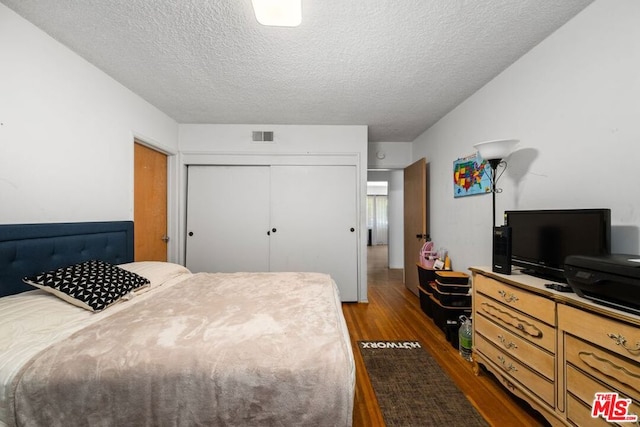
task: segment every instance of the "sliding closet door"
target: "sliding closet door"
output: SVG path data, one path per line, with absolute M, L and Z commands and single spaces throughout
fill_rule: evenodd
M 187 224 L 186 266 L 193 272 L 212 272 L 269 271 L 269 214 L 270 168 L 266 166 L 188 166 Z
M 330 273 L 339 287 L 342 301 L 357 301 L 357 231 L 358 224 L 356 212 L 356 166 L 271 166 L 271 228 L 276 231 L 271 233 L 271 271 L 301 271 Z

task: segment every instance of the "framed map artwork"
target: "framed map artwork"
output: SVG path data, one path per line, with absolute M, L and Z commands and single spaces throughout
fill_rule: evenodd
M 455 198 L 479 194 L 491 193 L 491 171 L 489 163 L 484 158 L 483 160 L 477 152 L 476 154 L 463 158 L 458 159 L 453 162 L 453 172 L 454 194 Z

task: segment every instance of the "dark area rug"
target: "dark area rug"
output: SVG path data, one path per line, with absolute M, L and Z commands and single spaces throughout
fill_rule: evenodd
M 359 341 L 358 345 L 385 421 L 387 426 L 463 426 L 467 427 L 478 426 L 489 426 L 486 422 L 432 357 L 417 341 Z

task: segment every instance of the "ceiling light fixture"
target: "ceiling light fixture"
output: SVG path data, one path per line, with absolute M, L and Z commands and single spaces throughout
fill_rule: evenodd
M 253 7 L 256 18 L 259 23 L 266 26 L 296 27 L 300 25 L 302 20 L 302 0 L 252 0 Z

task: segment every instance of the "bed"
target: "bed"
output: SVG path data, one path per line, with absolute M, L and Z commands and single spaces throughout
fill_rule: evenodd
M 355 382 L 355 364 L 336 285 L 328 275 L 316 273 L 192 273 L 178 264 L 154 262 L 133 262 L 133 225 L 132 221 L 56 224 L 0 225 L 0 425 L 92 425 L 174 425 L 351 425 Z M 134 286 L 107 304 L 94 306 L 97 291 L 85 300 L 65 291 L 66 299 L 45 283 L 71 271 L 85 282 L 96 282 L 87 271 L 102 277 L 103 269 Z

